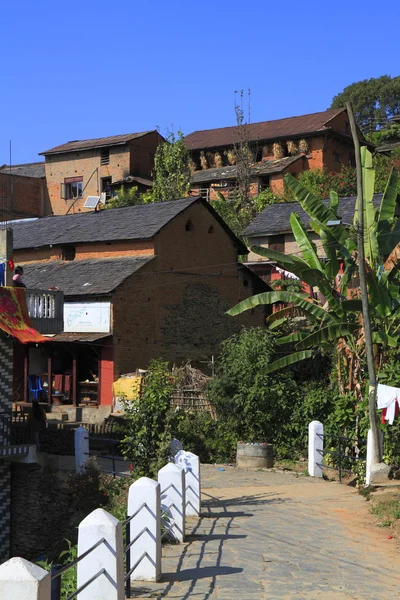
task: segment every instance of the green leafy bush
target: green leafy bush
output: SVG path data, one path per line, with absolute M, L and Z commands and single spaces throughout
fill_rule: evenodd
M 173 378 L 168 369 L 168 363 L 161 361 L 153 360 L 150 364 L 145 378 L 142 395 L 139 401 L 124 402 L 125 418 L 124 436 L 122 440 L 122 452 L 132 463 L 135 476 L 154 475 L 167 459 L 168 453 L 168 445 L 173 436 L 171 430 L 173 414 L 170 408 L 170 397 L 175 386 Z

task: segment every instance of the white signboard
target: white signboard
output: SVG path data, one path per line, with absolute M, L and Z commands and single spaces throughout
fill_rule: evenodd
M 110 302 L 75 303 L 67 303 L 64 303 L 64 332 L 73 333 L 110 333 Z

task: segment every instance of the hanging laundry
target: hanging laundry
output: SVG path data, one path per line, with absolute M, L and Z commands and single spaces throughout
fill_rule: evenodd
M 0 263 L 0 286 L 4 286 L 5 284 L 5 263 Z
M 387 420 L 391 426 L 393 423 L 395 418 L 399 412 L 399 406 L 398 395 L 400 398 L 400 390 L 394 387 L 381 384 L 378 384 L 377 389 L 377 407 L 382 410 L 382 422 L 384 425 Z

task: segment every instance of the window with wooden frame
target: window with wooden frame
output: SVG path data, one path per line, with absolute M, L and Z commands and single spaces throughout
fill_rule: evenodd
M 71 200 L 81 198 L 83 194 L 83 177 L 72 177 L 70 178 L 65 178 L 63 183 L 61 183 L 60 188 L 60 198 L 67 200 Z
M 279 235 L 270 236 L 268 241 L 269 241 L 268 247 L 272 250 L 280 252 L 284 252 L 285 240 L 285 235 L 283 235 L 279 234 Z
M 110 152 L 109 148 L 106 148 L 101 150 L 101 165 L 108 165 L 110 161 Z
M 75 259 L 76 254 L 76 250 L 74 245 L 70 245 L 68 246 L 64 246 L 62 249 L 62 260 L 67 261 L 71 261 Z

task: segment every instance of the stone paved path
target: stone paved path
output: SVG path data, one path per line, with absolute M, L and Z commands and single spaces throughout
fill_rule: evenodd
M 132 598 L 156 598 L 206 600 L 302 600 L 326 599 L 331 600 L 394 600 L 400 597 L 400 549 L 396 540 L 388 540 L 387 531 L 374 528 L 368 510 L 368 504 L 354 489 L 347 486 L 279 472 L 244 472 L 228 467 L 222 473 L 212 466 L 202 466 L 203 505 L 201 518 L 187 520 L 187 540 L 184 544 L 163 546 L 163 578 L 161 583 L 146 583 L 135 585 L 132 590 Z

